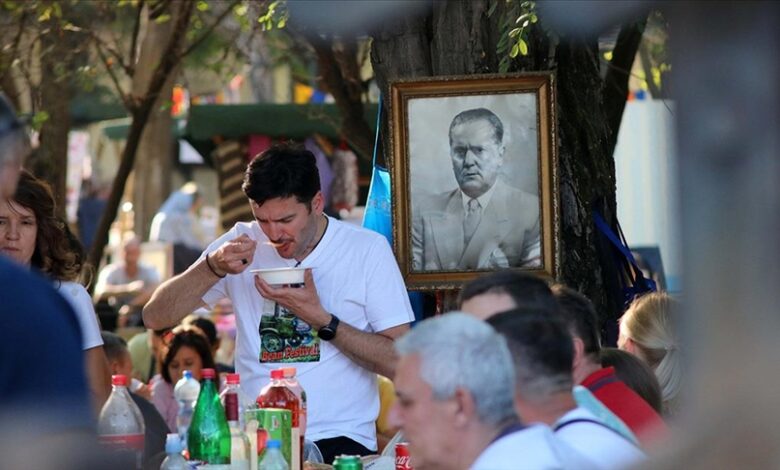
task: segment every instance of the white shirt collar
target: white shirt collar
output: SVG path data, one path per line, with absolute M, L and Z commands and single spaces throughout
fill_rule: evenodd
M 487 192 L 476 198 L 481 208 L 485 209 L 489 203 L 492 196 L 499 181 L 496 181 Z M 462 202 L 464 213 L 468 213 L 468 203 L 472 198 L 465 194 L 461 189 Z

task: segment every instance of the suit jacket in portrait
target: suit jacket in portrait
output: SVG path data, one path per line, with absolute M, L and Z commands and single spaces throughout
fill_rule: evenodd
M 412 213 L 412 263 L 414 271 L 491 269 L 510 267 L 540 267 L 540 215 L 539 198 L 535 195 L 510 187 L 499 180 L 487 206 L 482 209 L 481 220 L 468 244 L 464 247 L 464 210 L 460 189 L 429 196 L 421 196 Z

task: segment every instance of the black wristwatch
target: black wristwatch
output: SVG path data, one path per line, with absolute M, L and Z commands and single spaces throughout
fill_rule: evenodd
M 335 337 L 337 330 L 340 321 L 338 317 L 332 314 L 332 317 L 329 323 L 318 330 L 318 337 L 326 341 L 330 341 Z

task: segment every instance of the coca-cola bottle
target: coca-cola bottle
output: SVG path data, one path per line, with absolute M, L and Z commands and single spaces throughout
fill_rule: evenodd
M 122 452 L 130 452 L 135 454 L 135 467 L 141 469 L 143 462 L 143 456 L 145 427 L 143 417 L 140 410 L 133 401 L 127 389 L 128 381 L 126 375 L 112 375 L 112 392 L 102 409 L 99 416 L 98 431 L 100 442 L 111 449 Z
M 281 408 L 290 410 L 292 417 L 291 446 L 291 470 L 300 470 L 302 466 L 303 437 L 300 431 L 300 401 L 292 390 L 286 386 L 284 379 L 284 371 L 280 369 L 271 370 L 271 380 L 269 384 L 261 390 L 260 394 L 257 398 L 257 405 L 261 408 Z

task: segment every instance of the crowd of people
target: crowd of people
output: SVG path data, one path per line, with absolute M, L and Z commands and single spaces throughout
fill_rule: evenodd
M 57 211 L 49 185 L 20 168 L 29 148 L 23 128 L 8 103 L 0 97 L 0 278 L 4 286 L 0 301 L 18 313 L 7 322 L 11 341 L 0 342 L 2 357 L 12 357 L 33 334 L 39 347 L 22 364 L 4 359 L 0 372 L 0 437 L 30 428 L 30 435 L 77 435 L 73 449 L 82 449 L 94 431 L 95 418 L 110 392 L 110 375 L 119 373 L 135 379 L 129 387 L 146 423 L 145 459 L 150 469 L 160 465 L 166 432 L 175 431 L 178 407 L 173 388 L 186 369 L 198 380 L 204 367 L 239 373 L 245 394 L 255 397 L 269 380 L 271 370 L 291 363 L 308 397 L 307 439 L 315 443 L 327 463 L 339 454 L 364 455 L 380 453 L 387 442 L 407 441 L 415 469 L 628 468 L 646 461 L 649 450 L 662 443 L 669 433 L 667 423 L 679 413 L 683 373 L 674 299 L 664 293 L 652 293 L 636 299 L 620 320 L 618 349 L 602 347 L 600 318 L 592 302 L 574 289 L 515 270 L 497 270 L 467 283 L 459 293 L 458 310 L 427 319 L 410 328 L 414 317 L 401 273 L 385 237 L 326 215 L 315 156 L 295 145 L 274 146 L 255 157 L 247 167 L 243 187 L 254 216 L 253 222 L 241 222 L 206 246 L 185 245 L 200 252 L 194 261 L 168 280 L 139 262 L 140 237 L 125 238 L 120 259 L 100 270 L 93 298 L 85 290 L 83 249 Z M 184 223 L 167 228 L 167 222 L 187 215 L 200 200 L 196 192 L 183 187 L 152 227 L 161 239 Z M 282 339 L 282 350 L 264 340 L 262 317 L 270 301 L 272 316 L 282 311 L 294 318 L 295 339 Z M 260 268 L 305 267 L 303 286 L 271 285 L 255 272 Z M 117 323 L 101 327 L 94 307 L 106 302 L 120 314 Z M 234 339 L 217 325 L 228 316 L 235 328 L 235 355 L 219 353 Z M 72 459 L 74 469 L 106 456 L 88 452 Z M 117 333 L 142 324 L 146 329 L 128 339 Z

